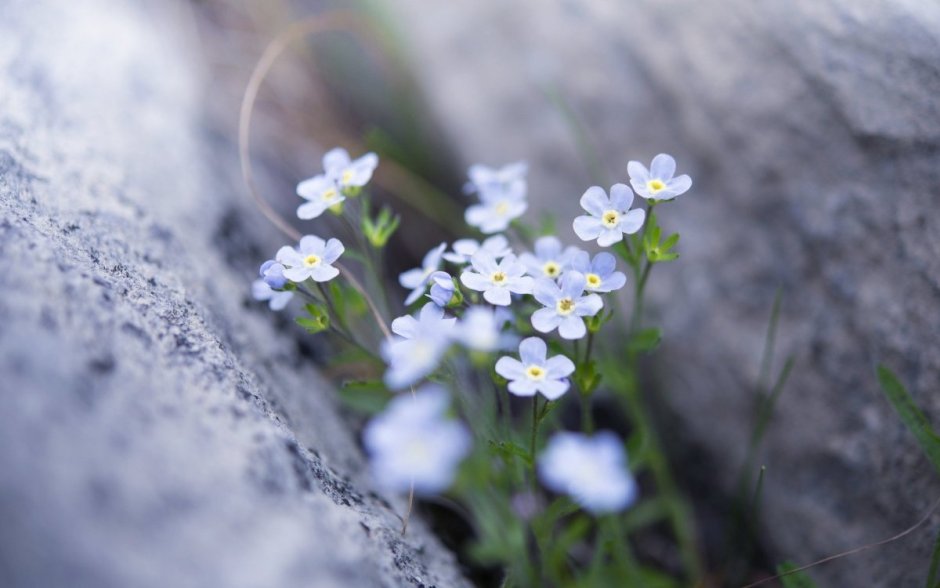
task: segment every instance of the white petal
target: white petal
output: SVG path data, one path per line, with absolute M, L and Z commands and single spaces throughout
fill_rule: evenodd
M 317 201 L 312 201 L 301 204 L 297 209 L 297 215 L 299 219 L 308 220 L 316 218 L 323 214 L 323 212 L 327 209 L 327 205 L 321 200 L 315 200 Z
M 684 193 L 690 189 L 692 185 L 692 179 L 687 175 L 683 174 L 669 181 L 667 184 L 668 189 L 676 196 Z
M 635 186 L 634 182 L 643 185 L 649 180 L 649 170 L 643 164 L 638 161 L 629 161 L 627 168 L 628 174 L 631 180 L 631 184 Z
M 553 307 L 561 296 L 561 291 L 552 279 L 543 278 L 536 281 L 533 290 L 533 295 L 537 301 L 546 306 Z
M 568 390 L 570 386 L 569 382 L 560 380 L 544 380 L 537 383 L 536 382 L 539 392 L 549 400 L 556 400 L 564 394 Z
M 592 216 L 579 216 L 573 220 L 573 228 L 577 236 L 584 241 L 590 241 L 595 239 L 600 235 L 603 228 L 600 219 Z
M 650 174 L 652 178 L 661 180 L 665 182 L 673 178 L 675 173 L 676 165 L 675 159 L 669 155 L 661 153 L 655 156 L 650 167 Z
M 576 315 L 584 316 L 594 316 L 603 306 L 602 299 L 596 294 L 590 294 L 577 300 L 575 306 Z
M 326 244 L 323 254 L 323 261 L 328 264 L 331 264 L 339 258 L 345 250 L 345 248 L 341 241 L 335 238 L 331 238 Z
M 583 194 L 580 200 L 580 204 L 584 210 L 588 211 L 592 215 L 598 217 L 602 216 L 605 211 L 609 208 L 610 202 L 604 190 L 599 186 L 592 186 Z
M 399 275 L 399 282 L 402 287 L 412 289 L 419 287 L 426 281 L 426 274 L 422 268 L 414 268 Z
M 558 328 L 559 335 L 563 338 L 570 340 L 579 339 L 585 336 L 586 332 L 586 327 L 582 318 L 576 315 L 570 315 L 562 320 Z
M 417 332 L 418 322 L 413 316 L 408 315 L 395 318 L 391 324 L 391 330 L 395 333 L 407 339 L 413 338 Z
M 350 163 L 350 157 L 347 151 L 342 148 L 334 148 L 325 154 L 322 161 L 324 169 L 327 173 L 334 173 L 338 170 L 347 167 Z
M 510 382 L 508 385 L 508 390 L 515 395 L 528 397 L 530 396 L 534 396 L 537 390 L 536 382 L 526 379 L 521 379 Z
M 325 282 L 334 278 L 339 274 L 339 270 L 333 266 L 325 265 L 321 265 L 312 269 L 311 276 L 315 282 Z
M 477 205 L 473 205 L 467 208 L 465 212 L 465 222 L 471 226 L 478 227 L 488 220 L 490 216 L 489 207 L 478 204 Z
M 618 183 L 611 187 L 611 196 L 610 198 L 613 208 L 619 211 L 626 211 L 630 209 L 634 199 L 634 195 L 632 191 L 626 184 Z
M 536 330 L 546 334 L 557 328 L 563 319 L 557 313 L 554 308 L 543 308 L 534 312 L 531 318 L 531 323 Z
M 464 285 L 472 290 L 479 291 L 483 291 L 491 286 L 491 281 L 482 275 L 471 271 L 464 271 L 460 276 L 460 280 Z
M 540 338 L 536 337 L 528 337 L 521 342 L 519 348 L 520 358 L 525 365 L 541 365 L 546 362 L 547 347 L 546 343 Z
M 325 248 L 325 241 L 319 237 L 312 235 L 306 235 L 301 238 L 299 242 L 299 249 L 302 254 L 315 254 L 322 257 L 323 252 Z
M 269 304 L 269 308 L 273 311 L 278 311 L 283 310 L 292 298 L 294 293 L 286 290 L 281 292 L 275 292 L 271 298 Z
M 551 379 L 556 379 L 566 377 L 573 373 L 576 369 L 572 360 L 564 355 L 557 355 L 548 359 L 545 364 L 546 372 L 546 378 Z
M 642 209 L 636 209 L 628 212 L 622 216 L 619 226 L 621 231 L 627 234 L 633 234 L 640 230 L 644 223 L 646 218 L 646 211 Z
M 419 299 L 422 295 L 424 293 L 426 284 L 422 283 L 417 287 L 409 293 L 404 302 L 405 306 L 409 306 Z
M 533 290 L 535 282 L 533 278 L 526 276 L 514 279 L 509 285 L 509 288 L 511 292 L 519 294 L 531 294 Z
M 499 306 L 509 306 L 511 302 L 511 296 L 508 289 L 500 287 L 491 287 L 484 291 L 484 299 L 491 304 Z
M 623 236 L 622 230 L 618 229 L 604 229 L 599 235 L 597 239 L 598 246 L 607 247 L 611 246 L 622 240 Z
M 285 269 L 284 276 L 289 280 L 293 282 L 299 283 L 304 281 L 310 277 L 310 269 L 303 267 L 293 267 Z
M 495 369 L 496 373 L 508 380 L 513 380 L 525 378 L 525 369 L 523 364 L 517 359 L 507 356 L 503 356 L 496 362 Z

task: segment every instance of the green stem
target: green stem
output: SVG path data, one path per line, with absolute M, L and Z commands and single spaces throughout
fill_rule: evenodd
M 537 395 L 533 397 L 532 408 L 532 422 L 530 442 L 530 453 L 532 464 L 532 484 L 535 485 L 535 454 L 537 441 L 538 431 L 540 420 L 538 412 L 538 397 Z
M 581 392 L 582 431 L 589 435 L 594 433 L 594 427 L 591 400 L 591 394 Z

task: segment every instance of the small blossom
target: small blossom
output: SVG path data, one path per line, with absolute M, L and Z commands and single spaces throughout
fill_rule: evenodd
M 461 275 L 461 282 L 470 289 L 483 292 L 484 299 L 491 304 L 502 306 L 508 306 L 511 301 L 511 293 L 528 294 L 532 292 L 533 279 L 525 275 L 525 268 L 516 258 L 513 254 L 508 255 L 498 262 L 489 252 L 480 249 L 471 259 L 471 269 L 465 270 Z
M 586 241 L 597 239 L 598 245 L 605 247 L 613 245 L 622 239 L 624 234 L 634 234 L 642 227 L 646 214 L 642 209 L 629 210 L 635 196 L 628 186 L 618 183 L 611 188 L 610 199 L 600 186 L 592 186 L 581 196 L 580 205 L 590 214 L 578 217 L 574 220 L 573 227 L 578 237 Z
M 285 308 L 294 295 L 293 291 L 278 291 L 274 289 L 261 278 L 252 282 L 252 296 L 255 300 L 262 301 L 267 301 L 269 308 L 273 311 L 279 311 Z
M 412 290 L 404 302 L 406 306 L 410 305 L 421 297 L 425 290 L 429 279 L 432 274 L 439 269 L 441 262 L 443 251 L 447 248 L 447 243 L 442 243 L 430 251 L 424 256 L 421 267 L 412 269 L 402 273 L 399 277 L 399 282 L 401 286 Z
M 456 285 L 452 276 L 446 272 L 442 271 L 437 271 L 432 274 L 428 280 L 431 285 L 430 291 L 428 297 L 437 305 L 443 307 L 449 306 L 453 302 L 458 305 L 459 303 L 454 301 L 456 291 Z
M 384 341 L 381 352 L 389 365 L 384 378 L 385 383 L 392 389 L 400 389 L 413 384 L 430 374 L 437 368 L 450 343 L 450 334 L 457 319 L 445 318 L 443 309 L 435 304 L 430 303 L 423 306 L 419 313 L 418 318 L 408 315 L 396 318 L 391 325 L 392 330 L 399 338 Z
M 527 162 L 516 162 L 497 169 L 478 164 L 471 166 L 468 171 L 470 182 L 471 191 L 482 193 L 487 192 L 496 192 L 511 196 L 524 197 L 527 189 L 525 176 L 528 170 Z
M 297 215 L 300 219 L 307 220 L 319 217 L 328 209 L 341 204 L 346 198 L 333 178 L 322 174 L 299 183 L 296 190 L 297 194 L 308 201 L 298 206 Z
M 324 282 L 330 280 L 339 274 L 339 270 L 330 265 L 336 261 L 345 250 L 342 244 L 338 239 L 332 238 L 327 241 L 315 236 L 308 235 L 301 238 L 299 245 L 299 250 L 288 246 L 283 247 L 277 252 L 276 261 L 284 265 L 283 275 L 292 282 L 299 283 L 311 278 L 317 282 Z
M 454 242 L 452 246 L 452 252 L 448 252 L 443 255 L 444 259 L 455 264 L 463 264 L 468 263 L 470 259 L 478 250 L 482 249 L 493 255 L 498 260 L 512 252 L 505 236 L 501 235 L 495 235 L 486 239 L 481 243 L 472 239 L 461 239 Z
M 586 281 L 584 275 L 575 271 L 569 271 L 563 275 L 560 286 L 552 280 L 545 278 L 537 281 L 533 291 L 534 297 L 546 307 L 533 312 L 531 320 L 534 329 L 546 334 L 557 328 L 561 337 L 570 340 L 582 338 L 586 333 L 586 327 L 582 317 L 595 315 L 603 306 L 601 298 L 593 293 L 583 296 Z
M 555 435 L 550 439 L 545 450 L 538 460 L 538 473 L 544 485 L 552 491 L 568 495 L 584 508 L 595 514 L 611 513 L 625 508 L 635 501 L 638 491 L 636 482 L 627 467 L 626 455 L 620 440 L 611 432 L 601 432 L 591 437 L 574 433 L 562 432 Z
M 580 251 L 574 256 L 570 268 L 585 275 L 585 290 L 593 292 L 605 293 L 618 290 L 624 286 L 626 282 L 625 274 L 616 270 L 616 259 L 612 254 L 605 252 L 600 252 L 591 260 L 587 252 Z
M 285 267 L 280 263 L 275 260 L 266 260 L 261 266 L 259 270 L 259 274 L 262 280 L 270 287 L 276 290 L 283 289 L 288 281 L 284 274 Z
M 342 191 L 363 187 L 369 182 L 378 164 L 378 156 L 374 153 L 368 153 L 352 161 L 348 152 L 341 148 L 334 148 L 325 154 L 323 158 L 323 164 L 326 175 L 333 179 Z
M 649 170 L 643 164 L 637 161 L 629 161 L 628 166 L 628 173 L 630 177 L 630 182 L 637 194 L 646 199 L 657 200 L 670 200 L 688 191 L 692 184 L 691 178 L 685 174 L 675 177 L 676 163 L 675 159 L 667 154 L 658 154 L 652 161 Z
M 436 385 L 428 385 L 411 394 L 402 395 L 391 401 L 384 411 L 369 422 L 363 432 L 364 446 L 369 454 L 373 476 L 380 486 L 395 492 L 407 492 L 412 486 L 418 495 L 432 495 L 446 490 L 453 481 L 460 462 L 469 452 L 472 444 L 470 433 L 462 423 L 445 417 L 450 402 L 444 389 Z
M 553 236 L 544 236 L 537 239 L 534 244 L 534 254 L 526 252 L 521 254 L 519 259 L 525 265 L 530 276 L 537 278 L 546 277 L 553 279 L 559 278 L 570 266 L 571 260 L 579 251 L 576 247 L 570 246 L 564 249 L 560 240 Z
M 505 321 L 499 316 L 499 311 L 504 309 L 494 309 L 483 306 L 472 306 L 466 310 L 461 318 L 457 323 L 453 333 L 454 339 L 469 349 L 487 353 L 511 347 L 517 339 L 511 335 L 502 333 L 501 328 Z
M 529 337 L 520 342 L 519 351 L 521 361 L 508 356 L 501 357 L 496 364 L 495 369 L 498 374 L 510 381 L 507 390 L 518 396 L 533 396 L 538 392 L 550 400 L 556 400 L 569 389 L 570 384 L 567 378 L 575 371 L 575 364 L 567 357 L 560 354 L 547 359 L 547 347 L 544 341 L 537 337 Z

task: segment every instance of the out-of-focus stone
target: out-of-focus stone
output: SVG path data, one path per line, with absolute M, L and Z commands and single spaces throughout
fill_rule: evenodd
M 452 555 L 416 519 L 405 537 L 400 535 L 401 500 L 390 503 L 371 491 L 356 444 L 333 406 L 330 388 L 302 354 L 285 320 L 276 325 L 267 310 L 248 300 L 248 284 L 259 261 L 282 242 L 250 208 L 237 181 L 237 158 L 230 143 L 210 141 L 202 126 L 200 69 L 178 34 L 181 5 L 90 0 L 86 2 L 13 0 L 0 5 L 0 520 L 0 585 L 7 587 L 202 587 L 465 586 Z
M 733 1 L 718 4 L 691 0 L 628 2 L 529 1 L 489 3 L 461 0 L 437 4 L 414 0 L 394 1 L 388 8 L 399 16 L 433 113 L 449 134 L 464 162 L 500 163 L 528 158 L 532 206 L 571 219 L 578 211 L 577 199 L 588 185 L 625 180 L 628 159 L 650 160 L 659 151 L 671 152 L 696 181 L 692 191 L 661 210 L 663 223 L 682 234 L 680 262 L 658 269 L 651 282 L 655 313 L 667 330 L 657 385 L 673 409 L 686 444 L 698 448 L 699 465 L 682 466 L 693 495 L 706 486 L 731 488 L 749 435 L 760 354 L 774 292 L 782 286 L 784 298 L 777 366 L 791 352 L 798 362 L 781 400 L 761 458 L 768 468 L 763 500 L 763 527 L 771 557 L 803 562 L 892 535 L 918 519 L 940 493 L 937 476 L 878 390 L 872 367 L 879 360 L 894 367 L 920 403 L 940 424 L 940 345 L 940 227 L 934 210 L 940 185 L 940 6 L 931 2 Z M 926 575 L 934 523 L 896 543 L 813 571 L 827 586 L 918 586 Z M 595 151 L 600 174 L 591 172 L 591 153 L 554 96 L 569 104 Z M 562 237 L 577 241 L 566 222 L 560 222 Z

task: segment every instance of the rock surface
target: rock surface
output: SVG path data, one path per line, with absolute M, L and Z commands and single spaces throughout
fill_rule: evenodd
M 13 0 L 0 5 L 0 470 L 0 585 L 7 587 L 201 587 L 466 586 L 453 558 L 417 519 L 405 537 L 400 536 L 401 499 L 390 502 L 371 491 L 356 444 L 333 405 L 330 386 L 315 372 L 287 325 L 247 299 L 247 284 L 259 259 L 282 242 L 250 207 L 237 178 L 236 154 L 229 143 L 210 140 L 202 128 L 200 70 L 174 25 L 173 3 L 86 2 Z
M 940 5 L 913 0 L 899 2 L 814 0 L 781 2 L 662 0 L 624 3 L 526 0 L 510 3 L 396 1 L 387 8 L 398 16 L 434 116 L 445 128 L 464 162 L 501 163 L 528 158 L 533 206 L 569 219 L 577 213 L 577 199 L 588 185 L 625 180 L 627 159 L 649 160 L 660 151 L 672 152 L 696 181 L 692 192 L 664 211 L 664 224 L 682 233 L 682 260 L 654 274 L 651 291 L 667 334 L 657 389 L 667 396 L 685 444 L 696 448 L 696 464 L 682 466 L 689 488 L 732 487 L 750 428 L 760 353 L 774 292 L 782 286 L 784 298 L 777 368 L 786 354 L 795 353 L 797 366 L 780 403 L 761 460 L 768 468 L 762 516 L 771 559 L 803 562 L 890 536 L 916 521 L 940 494 L 939 479 L 880 393 L 871 368 L 879 360 L 893 366 L 936 423 L 940 423 L 940 345 L 940 228 L 935 209 L 940 181 Z M 823 586 L 914 586 L 924 582 L 938 516 L 903 541 L 812 571 Z M 574 233 L 561 222 L 563 236 L 574 242 Z M 558 105 L 559 95 L 574 115 Z M 580 138 L 572 115 L 587 137 Z

